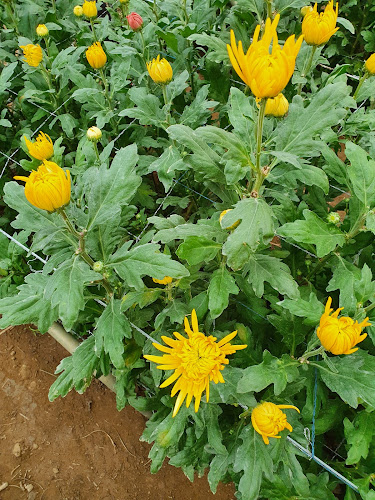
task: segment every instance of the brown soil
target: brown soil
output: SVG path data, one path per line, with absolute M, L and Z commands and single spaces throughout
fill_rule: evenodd
M 11 328 L 0 336 L 0 500 L 210 500 L 227 500 L 235 498 L 233 485 L 220 484 L 216 496 L 210 493 L 206 477 L 197 479 L 191 484 L 181 470 L 165 464 L 156 475 L 150 475 L 148 453 L 151 446 L 138 441 L 145 425 L 145 418 L 130 407 L 126 407 L 121 413 L 116 410 L 114 394 L 95 380 L 83 396 L 71 391 L 66 398 L 50 403 L 47 396 L 49 388 L 54 379 L 54 371 L 60 360 L 68 353 L 47 334 L 43 336 L 36 335 L 26 326 Z

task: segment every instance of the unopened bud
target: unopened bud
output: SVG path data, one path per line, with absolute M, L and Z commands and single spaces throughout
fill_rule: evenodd
M 39 37 L 44 37 L 48 36 L 49 32 L 49 31 L 46 25 L 42 24 L 39 24 L 36 29 L 36 32 Z
M 82 17 L 83 15 L 83 10 L 82 6 L 78 5 L 76 5 L 73 10 L 74 15 L 77 17 Z
M 300 11 L 302 16 L 305 17 L 306 15 L 307 14 L 313 11 L 313 8 L 309 5 L 302 7 Z
M 103 262 L 101 261 L 98 261 L 94 262 L 93 266 L 93 270 L 96 272 L 101 272 L 103 270 L 104 266 Z
M 332 212 L 327 215 L 327 221 L 332 224 L 336 224 L 340 223 L 341 219 L 339 214 L 336 212 Z
M 97 142 L 101 140 L 102 134 L 101 130 L 97 127 L 95 126 L 91 126 L 87 131 L 87 137 L 90 141 L 95 142 Z

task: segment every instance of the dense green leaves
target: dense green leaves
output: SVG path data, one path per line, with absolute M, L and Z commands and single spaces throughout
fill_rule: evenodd
M 365 206 L 370 208 L 374 206 L 375 202 L 375 160 L 368 160 L 368 154 L 360 147 L 350 142 L 346 143 L 346 154 L 351 164 L 347 170 L 350 181 L 353 187 L 354 194 Z
M 218 317 L 227 308 L 229 301 L 229 294 L 239 294 L 239 289 L 236 284 L 234 279 L 225 266 L 222 266 L 214 272 L 210 280 L 208 291 L 209 302 L 208 306 L 211 313 L 212 318 Z
M 357 414 L 353 422 L 352 422 L 347 418 L 344 420 L 345 436 L 350 447 L 348 453 L 346 464 L 351 465 L 358 463 L 362 457 L 367 458 L 371 442 L 375 432 L 374 425 L 374 413 L 372 413 L 363 411 Z

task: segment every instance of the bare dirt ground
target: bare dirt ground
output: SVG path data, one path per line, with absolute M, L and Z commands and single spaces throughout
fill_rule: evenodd
M 0 500 L 201 500 L 234 500 L 234 486 L 220 484 L 216 496 L 210 493 L 206 477 L 190 482 L 181 470 L 165 464 L 156 475 L 150 475 L 148 453 L 151 446 L 138 441 L 145 425 L 145 418 L 130 407 L 125 408 L 121 413 L 116 410 L 114 394 L 95 380 L 83 396 L 73 392 L 63 399 L 50 403 L 47 396 L 49 388 L 54 379 L 55 368 L 67 352 L 48 335 L 36 335 L 26 326 L 11 329 L 0 335 Z

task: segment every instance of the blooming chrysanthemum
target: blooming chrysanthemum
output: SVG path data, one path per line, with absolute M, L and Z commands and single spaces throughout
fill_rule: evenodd
M 195 398 L 195 413 L 199 408 L 202 394 L 206 389 L 206 400 L 209 401 L 209 386 L 211 379 L 215 384 L 225 382 L 221 372 L 229 361 L 226 357 L 238 350 L 246 348 L 246 345 L 233 345 L 229 343 L 236 335 L 237 331 L 231 333 L 218 342 L 216 337 L 206 335 L 199 331 L 197 316 L 194 309 L 191 314 L 192 330 L 186 316 L 184 324 L 188 338 L 175 331 L 174 335 L 177 340 L 165 336 L 161 338 L 169 347 L 153 343 L 154 347 L 165 353 L 163 356 L 145 355 L 146 359 L 160 364 L 157 369 L 174 370 L 173 374 L 159 386 L 163 389 L 176 381 L 171 392 L 172 397 L 179 392 L 173 411 L 173 417 L 177 414 L 186 397 L 186 407 L 189 407 L 193 397 Z
M 92 68 L 96 69 L 100 69 L 103 68 L 107 61 L 107 57 L 102 47 L 100 42 L 94 42 L 86 51 L 86 56 L 87 60 Z
M 23 176 L 15 176 L 14 178 L 25 182 L 25 197 L 35 207 L 52 212 L 68 204 L 70 200 L 71 190 L 71 185 L 70 172 L 64 170 L 55 163 L 50 161 L 45 161 L 40 165 L 36 171 L 32 171 L 29 177 Z
M 330 0 L 325 8 L 324 12 L 320 13 L 317 12 L 317 5 L 315 2 L 314 8 L 305 15 L 302 24 L 302 33 L 307 44 L 312 45 L 319 46 L 327 42 L 339 29 L 336 25 L 338 14 L 338 3 L 336 3 L 336 9 L 333 8 L 333 0 Z
M 289 102 L 281 92 L 276 97 L 267 99 L 265 110 L 265 115 L 270 116 L 278 117 L 282 117 L 288 112 L 289 106 Z M 258 98 L 256 98 L 258 108 L 259 106 L 258 102 L 260 101 Z
M 289 81 L 294 71 L 296 58 L 300 49 L 303 39 L 301 35 L 295 43 L 295 35 L 290 36 L 286 41 L 282 49 L 279 45 L 276 30 L 280 17 L 278 13 L 272 23 L 269 18 L 266 20 L 264 33 L 262 39 L 258 40 L 260 32 L 260 24 L 256 27 L 252 42 L 246 54 L 244 53 L 241 40 L 237 45 L 233 30 L 231 30 L 231 45 L 227 45 L 228 53 L 232 64 L 239 77 L 248 85 L 255 96 L 259 98 L 269 98 L 277 96 L 285 87 Z M 272 41 L 272 52 L 269 54 L 269 48 Z
M 23 51 L 25 61 L 29 66 L 34 67 L 38 67 L 41 62 L 43 58 L 43 54 L 41 46 L 38 43 L 37 45 L 31 44 L 26 44 L 28 45 L 20 46 L 20 47 Z
M 162 84 L 164 85 L 169 83 L 172 79 L 173 75 L 173 71 L 171 66 L 169 62 L 164 58 L 160 59 L 160 55 L 158 55 L 157 58 L 150 61 L 146 64 L 148 72 L 150 76 L 155 83 Z
M 265 444 L 269 445 L 269 437 L 280 438 L 277 434 L 286 428 L 292 433 L 293 428 L 287 421 L 287 417 L 285 413 L 280 410 L 283 409 L 294 409 L 300 413 L 299 409 L 297 407 L 290 405 L 276 405 L 270 402 L 266 402 L 259 405 L 252 411 L 251 418 L 252 424 L 254 428 L 262 437 Z
M 362 341 L 366 338 L 367 333 L 361 334 L 363 328 L 372 324 L 368 322 L 368 316 L 360 323 L 359 323 L 351 318 L 345 316 L 338 318 L 339 313 L 344 308 L 338 308 L 331 316 L 332 308 L 331 309 L 332 298 L 329 297 L 325 307 L 325 311 L 321 317 L 319 326 L 317 329 L 317 335 L 321 343 L 326 350 L 336 355 L 353 353 L 359 349 L 353 347 Z
M 40 132 L 36 138 L 35 142 L 30 141 L 25 135 L 24 138 L 29 154 L 34 158 L 38 160 L 48 160 L 53 156 L 54 152 L 53 143 L 51 139 L 46 133 Z
M 159 284 L 165 285 L 171 283 L 172 281 L 172 277 L 166 276 L 161 280 L 154 278 L 152 278 L 154 282 L 154 283 Z

